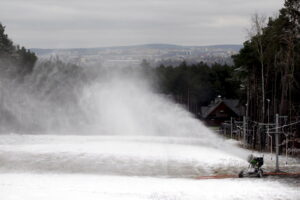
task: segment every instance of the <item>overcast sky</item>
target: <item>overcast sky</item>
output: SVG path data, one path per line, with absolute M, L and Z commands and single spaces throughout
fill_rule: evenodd
M 246 30 L 249 26 L 251 15 L 256 12 L 265 14 L 267 16 L 274 16 L 283 5 L 283 0 L 0 0 L 0 22 L 6 26 L 6 30 L 10 37 L 15 42 L 28 48 L 38 47 L 41 48 L 59 48 L 92 47 L 112 46 L 142 44 L 149 43 L 166 43 L 182 45 L 200 45 L 223 44 L 241 44 L 246 38 Z

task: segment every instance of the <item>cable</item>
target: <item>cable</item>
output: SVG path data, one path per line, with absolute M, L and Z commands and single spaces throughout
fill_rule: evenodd
M 296 121 L 298 122 L 294 122 L 286 125 L 280 126 L 282 127 L 277 127 L 269 129 L 269 130 L 273 130 L 282 128 L 294 125 L 300 123 L 300 121 Z

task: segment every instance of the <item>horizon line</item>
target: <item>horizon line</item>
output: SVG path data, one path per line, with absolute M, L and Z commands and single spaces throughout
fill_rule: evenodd
M 243 44 L 232 44 L 228 43 L 222 44 L 201 45 L 183 45 L 168 43 L 143 43 L 145 44 L 140 44 L 124 45 L 120 45 L 104 46 L 86 47 L 67 47 L 49 48 L 39 47 L 27 48 L 30 49 L 35 49 L 50 50 L 54 50 L 52 49 L 59 50 L 77 49 L 90 49 L 107 48 L 113 48 L 136 47 L 143 46 L 158 45 L 162 45 L 178 47 L 206 47 L 223 46 L 231 46 L 229 45 L 236 46 L 243 46 Z

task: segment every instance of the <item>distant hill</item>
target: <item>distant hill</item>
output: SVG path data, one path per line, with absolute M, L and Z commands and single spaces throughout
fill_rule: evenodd
M 231 55 L 236 54 L 242 47 L 242 45 L 222 45 L 200 46 L 184 46 L 169 44 L 144 44 L 142 45 L 123 46 L 107 47 L 86 48 L 54 49 L 48 49 L 32 48 L 31 51 L 35 52 L 40 57 L 48 57 L 57 55 L 66 59 L 72 62 L 89 65 L 90 64 L 99 64 L 112 66 L 121 65 L 139 65 L 144 58 L 146 60 L 154 66 L 161 64 L 170 65 L 168 64 L 176 65 L 184 60 L 190 63 L 202 62 L 213 63 L 215 62 L 220 63 L 225 63 L 232 64 Z

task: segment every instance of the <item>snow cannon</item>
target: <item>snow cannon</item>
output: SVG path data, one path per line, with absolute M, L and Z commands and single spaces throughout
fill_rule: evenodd
M 261 168 L 264 163 L 264 158 L 262 157 L 256 157 L 251 154 L 248 158 L 249 165 L 247 169 L 246 170 L 242 170 L 239 174 L 239 176 L 240 178 L 245 177 L 259 177 L 259 178 L 263 177 L 263 172 L 262 168 Z

